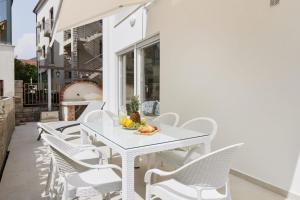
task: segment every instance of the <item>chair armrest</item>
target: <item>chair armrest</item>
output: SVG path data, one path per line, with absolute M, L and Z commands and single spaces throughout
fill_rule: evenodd
M 160 176 L 170 176 L 174 174 L 176 172 L 174 171 L 169 172 L 158 169 L 151 169 L 147 171 L 144 178 L 145 183 L 150 184 L 151 182 L 151 180 L 152 174 L 156 174 Z
M 109 169 L 107 168 L 115 169 L 122 173 L 122 169 L 118 166 L 113 164 L 109 164 L 97 165 L 93 165 L 89 164 L 79 161 L 80 164 L 88 168 L 93 169 Z
M 77 126 L 81 125 L 79 124 L 81 123 L 74 123 L 76 124 L 72 124 L 64 126 L 57 128 L 55 129 L 58 131 L 62 132 L 66 129 L 71 128 Z
M 89 150 L 98 152 L 99 158 L 102 158 L 102 164 L 104 160 L 105 161 L 108 161 L 108 159 L 106 155 L 101 149 L 94 146 L 95 145 L 91 145 L 87 144 L 89 145 L 80 145 L 76 146 L 81 150 L 79 151 L 84 151 Z

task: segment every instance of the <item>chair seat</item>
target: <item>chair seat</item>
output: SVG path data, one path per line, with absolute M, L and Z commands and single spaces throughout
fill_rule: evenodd
M 185 158 L 188 153 L 187 151 L 181 150 L 172 150 L 170 151 L 166 151 L 158 153 L 158 157 L 160 157 L 163 161 L 171 164 L 176 166 L 177 167 L 181 166 L 185 164 L 198 158 L 202 155 L 196 152 L 192 153 L 186 161 Z
M 109 169 L 94 169 L 90 170 L 80 173 L 68 176 L 68 187 L 69 195 L 73 197 L 91 196 L 96 195 L 102 194 L 114 191 L 121 191 L 121 188 L 122 184 L 121 179 L 113 170 L 108 168 Z
M 173 179 L 171 179 L 166 181 L 160 182 L 150 186 L 151 194 L 161 198 L 163 200 L 170 200 L 168 199 L 177 200 L 197 200 L 197 191 L 193 188 L 185 185 Z M 220 193 L 216 190 L 205 190 L 202 192 L 202 196 L 203 200 L 224 200 L 226 199 L 226 195 Z

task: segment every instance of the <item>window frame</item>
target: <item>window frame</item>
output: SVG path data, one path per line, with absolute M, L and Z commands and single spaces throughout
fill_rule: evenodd
M 116 53 L 118 61 L 118 79 L 117 77 L 118 83 L 118 110 L 119 110 L 122 105 L 123 99 L 123 87 L 122 82 L 123 84 L 122 77 L 123 79 L 122 71 L 124 66 L 123 63 L 123 56 L 128 53 L 132 51 L 134 51 L 134 95 L 137 96 L 141 96 L 142 92 L 142 78 L 141 78 L 143 71 L 142 66 L 143 68 L 143 49 L 158 43 L 160 43 L 160 35 L 158 34 L 154 34 L 127 47 L 121 50 Z

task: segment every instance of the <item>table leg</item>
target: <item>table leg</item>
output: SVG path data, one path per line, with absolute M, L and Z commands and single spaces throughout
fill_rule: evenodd
M 135 193 L 134 182 L 134 164 L 135 158 L 134 156 L 126 155 L 122 155 L 122 200 L 134 200 Z

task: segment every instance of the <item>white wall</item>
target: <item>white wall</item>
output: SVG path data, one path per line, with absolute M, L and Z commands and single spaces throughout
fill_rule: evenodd
M 118 61 L 117 52 L 131 45 L 140 40 L 144 37 L 143 26 L 143 20 L 144 10 L 142 9 L 139 10 L 133 15 L 116 27 L 114 27 L 120 20 L 127 16 L 130 12 L 137 7 L 132 7 L 127 10 L 122 12 L 117 15 L 105 18 L 103 21 L 103 91 L 104 99 L 107 103 L 106 108 L 116 113 L 118 109 Z M 130 21 L 133 17 L 136 19 L 135 25 L 132 28 L 130 25 Z
M 15 84 L 14 78 L 15 80 L 14 73 L 14 46 L 2 44 L 0 44 L 0 80 L 3 80 L 4 82 L 4 96 L 11 97 L 13 97 L 15 94 L 15 89 L 14 82 Z
M 198 116 L 207 116 L 215 118 L 219 125 L 219 131 L 214 144 L 215 148 L 239 142 L 246 143 L 233 165 L 237 170 L 294 193 L 300 194 L 300 165 L 299 161 L 300 145 L 300 127 L 299 123 L 300 115 L 300 55 L 300 39 L 299 12 L 300 0 L 280 1 L 280 6 L 270 8 L 269 1 L 255 0 L 248 1 L 244 0 L 158 0 L 149 8 L 147 34 L 160 33 L 161 59 L 161 111 L 176 111 L 182 116 L 182 121 Z

